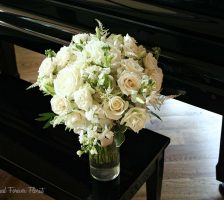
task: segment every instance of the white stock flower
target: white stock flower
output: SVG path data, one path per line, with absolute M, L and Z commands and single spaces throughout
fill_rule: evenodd
M 157 60 L 153 57 L 152 53 L 149 53 L 144 57 L 143 62 L 145 67 L 145 71 L 143 71 L 155 81 L 155 90 L 158 91 L 161 89 L 163 78 L 163 74 L 162 69 L 158 67 L 158 65 Z
M 104 60 L 104 52 L 102 48 L 106 46 L 107 45 L 103 42 L 98 40 L 90 40 L 86 45 L 84 51 L 84 53 L 86 53 L 89 60 L 90 61 L 95 62 L 93 63 L 101 64 Z
M 94 92 L 94 90 L 90 87 L 86 85 L 82 87 L 81 88 L 74 92 L 74 98 L 75 102 L 79 109 L 81 109 L 87 111 L 91 108 L 93 104 L 93 100 L 92 95 Z
M 133 72 L 124 71 L 120 76 L 117 82 L 118 82 L 118 85 L 123 93 L 128 96 L 129 95 L 133 93 L 134 93 L 140 89 L 141 83 L 141 77 L 137 74 Z
M 82 34 L 77 34 L 72 37 L 72 41 L 77 44 L 78 44 L 82 43 L 80 44 L 85 43 L 87 42 L 89 38 L 89 34 L 84 33 Z
M 38 73 L 38 78 L 41 78 L 47 76 L 47 77 L 51 76 L 55 68 L 55 62 L 54 60 L 56 59 L 52 58 L 46 57 L 42 62 L 39 68 L 38 72 L 39 74 Z
M 76 90 L 83 84 L 82 81 L 80 74 L 80 70 L 76 67 L 66 67 L 59 72 L 54 82 L 55 93 L 60 96 L 69 97 L 71 97 Z
M 133 131 L 138 133 L 142 128 L 144 128 L 147 117 L 147 112 L 145 108 L 133 107 L 134 108 L 130 108 L 121 121 L 121 125 L 125 124 L 126 126 L 130 127 Z
M 133 37 L 131 37 L 127 34 L 128 35 L 124 36 L 124 45 L 123 47 L 125 56 L 135 58 L 139 58 L 143 57 L 146 53 L 146 49 L 142 46 L 137 46 L 136 41 Z
M 53 112 L 59 115 L 64 115 L 70 112 L 71 112 L 72 108 L 70 103 L 66 98 L 62 96 L 54 95 L 51 100 L 50 103 L 51 103 L 51 107 Z
M 125 59 L 121 60 L 121 66 L 127 71 L 132 72 L 139 73 L 143 72 L 144 69 L 139 65 L 138 61 L 137 61 L 132 58 L 128 58 L 130 59 Z
M 117 120 L 121 118 L 122 116 L 122 115 L 128 107 L 129 106 L 129 102 L 128 101 L 124 101 L 121 97 L 117 96 L 115 96 L 110 99 L 109 100 L 109 101 L 104 103 L 104 107 L 103 107 L 106 117 L 108 117 L 110 119 Z
M 84 130 L 88 129 L 87 128 L 88 122 L 85 117 L 84 112 L 79 110 L 74 110 L 73 112 L 68 114 L 67 116 L 66 114 L 65 123 L 66 127 L 70 129 L 74 130 L 74 132 L 79 134 L 80 133 Z

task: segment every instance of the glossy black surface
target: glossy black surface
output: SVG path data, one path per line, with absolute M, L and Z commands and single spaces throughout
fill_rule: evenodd
M 64 131 L 64 127 L 51 128 L 43 130 L 42 123 L 35 121 L 39 113 L 45 112 L 49 111 L 49 98 L 42 95 L 42 93 L 34 89 L 26 91 L 26 89 L 29 83 L 8 76 L 0 75 L 0 90 L 3 95 L 0 100 L 0 167 L 6 170 L 32 185 L 45 188 L 45 192 L 58 199 L 109 199 L 113 200 L 118 199 L 129 199 L 147 179 L 156 167 L 156 160 L 163 155 L 163 152 L 169 143 L 169 138 L 147 130 L 143 130 L 138 134 L 131 132 L 126 133 L 127 138 L 121 149 L 121 174 L 116 180 L 106 183 L 101 183 L 90 178 L 88 160 L 86 156 L 79 158 L 75 153 L 80 147 L 76 133 Z
M 140 1 L 126 0 L 122 1 L 114 0 L 59 0 L 0 0 L 0 36 L 2 40 L 8 41 L 43 53 L 45 49 L 52 48 L 56 50 L 60 48 L 62 44 L 68 44 L 73 34 L 80 32 L 93 32 L 96 25 L 95 18 L 101 20 L 105 26 L 113 33 L 120 33 L 124 34 L 128 33 L 136 38 L 139 43 L 144 45 L 148 48 L 155 46 L 159 46 L 162 50 L 162 54 L 160 58 L 160 65 L 163 69 L 164 75 L 163 94 L 169 94 L 177 89 L 187 92 L 178 99 L 199 107 L 224 115 L 224 63 L 223 59 L 224 45 L 224 1 L 220 0 L 162 0 Z M 217 179 L 224 182 L 224 131 L 222 131 L 219 165 L 217 167 Z
M 224 112 L 224 108 L 219 106 L 224 100 L 224 71 L 222 55 L 224 51 L 224 21 L 220 16 L 219 18 L 208 15 L 200 15 L 192 11 L 180 10 L 176 10 L 176 7 L 164 7 L 164 2 L 156 5 L 141 1 L 122 1 L 124 5 L 111 1 L 84 1 L 66 0 L 62 1 L 38 0 L 31 1 L 25 0 L 16 1 L 10 0 L 2 2 L 0 16 L 0 35 L 2 39 L 12 42 L 43 53 L 45 49 L 50 48 L 57 50 L 64 44 L 68 44 L 71 40 L 71 36 L 79 32 L 93 32 L 96 25 L 95 18 L 99 18 L 110 31 L 124 34 L 128 33 L 133 36 L 142 44 L 149 48 L 152 46 L 160 46 L 162 49 L 162 55 L 160 61 L 165 75 L 164 88 L 164 92 L 171 93 L 165 90 L 169 87 L 186 91 L 186 95 L 179 98 L 188 103 L 222 114 Z

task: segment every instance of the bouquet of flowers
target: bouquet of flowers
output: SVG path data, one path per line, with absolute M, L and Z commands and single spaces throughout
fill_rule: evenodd
M 66 128 L 79 135 L 79 141 L 82 148 L 76 153 L 80 156 L 84 153 L 97 154 L 97 146 L 105 147 L 110 145 L 114 140 L 117 146 L 121 145 L 125 139 L 124 132 L 128 128 L 137 133 L 144 127 L 146 120 L 154 116 L 158 117 L 150 108 L 159 108 L 167 97 L 160 94 L 163 77 L 162 70 L 158 67 L 157 62 L 159 54 L 159 48 L 154 48 L 152 52 L 147 52 L 143 46 L 137 44 L 136 40 L 129 35 L 123 36 L 119 34 L 110 34 L 97 19 L 98 24 L 95 34 L 78 34 L 73 37 L 70 44 L 61 48 L 56 54 L 52 49 L 45 52 L 47 56 L 40 66 L 37 82 L 31 86 L 37 86 L 46 95 L 52 95 L 51 102 L 52 113 L 43 113 L 38 120 L 47 120 L 54 127 L 60 124 L 64 124 Z

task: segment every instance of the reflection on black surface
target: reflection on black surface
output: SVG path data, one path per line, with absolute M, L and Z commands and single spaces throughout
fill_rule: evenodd
M 96 180 L 92 178 L 92 193 L 88 200 L 114 200 L 119 199 L 120 193 L 120 189 L 119 191 L 120 185 L 120 176 L 117 177 L 117 178 L 112 181 L 102 182 Z

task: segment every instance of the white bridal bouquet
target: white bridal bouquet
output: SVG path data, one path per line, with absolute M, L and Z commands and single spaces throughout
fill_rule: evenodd
M 86 34 L 88 33 L 74 35 L 69 46 L 64 46 L 56 53 L 50 49 L 45 52 L 47 56 L 40 65 L 38 78 L 36 83 L 31 86 L 38 86 L 44 94 L 52 96 L 50 103 L 53 113 L 41 113 L 39 120 L 47 120 L 54 127 L 59 124 L 64 124 L 67 129 L 71 130 L 78 135 L 81 148 L 77 153 L 80 157 L 83 153 L 97 154 L 97 146 L 105 147 L 109 145 L 114 141 L 118 147 L 124 142 L 124 132 L 128 128 L 137 133 L 144 127 L 146 120 L 154 116 L 159 117 L 149 109 L 152 108 L 159 108 L 167 97 L 160 94 L 163 77 L 162 71 L 157 64 L 158 54 L 159 48 L 155 48 L 153 52 L 149 52 L 142 46 L 137 44 L 136 40 L 129 35 L 123 36 L 119 34 L 110 34 L 104 28 L 102 24 L 97 20 L 98 24 L 95 34 Z

